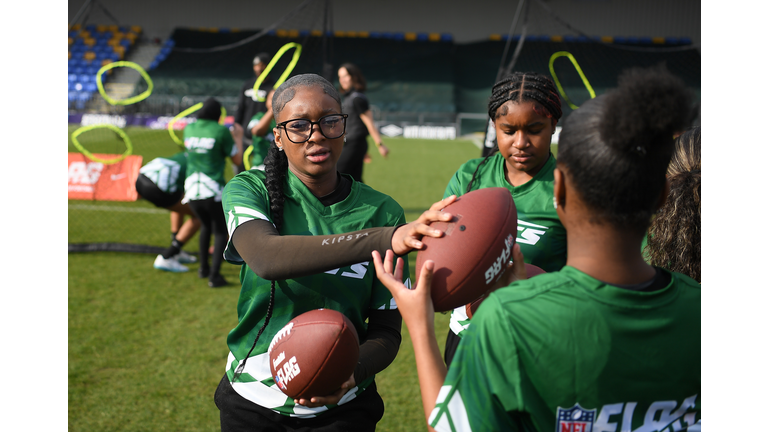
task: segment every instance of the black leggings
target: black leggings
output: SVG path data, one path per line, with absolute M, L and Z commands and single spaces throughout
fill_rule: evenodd
M 221 432 L 255 431 L 264 432 L 358 432 L 375 431 L 377 422 L 383 417 L 384 409 L 384 403 L 377 391 L 375 382 L 354 399 L 327 412 L 321 413 L 318 417 L 304 419 L 291 417 L 276 413 L 271 410 L 258 405 L 240 396 L 232 387 L 225 374 L 214 394 L 214 401 L 220 412 Z
M 337 170 L 341 173 L 350 175 L 358 182 L 362 182 L 362 178 L 364 161 L 365 156 L 368 151 L 368 142 L 365 136 L 361 138 L 348 138 L 344 145 L 341 155 L 337 163 Z
M 219 274 L 221 265 L 223 260 L 223 255 L 228 239 L 228 234 L 222 205 L 221 201 L 217 201 L 213 198 L 202 200 L 193 200 L 188 202 L 194 214 L 201 222 L 201 227 L 199 235 L 199 255 L 200 269 L 202 273 L 209 273 L 209 279 L 213 278 Z M 212 233 L 214 237 L 214 251 L 212 261 L 209 268 L 208 260 L 209 252 L 210 240 Z

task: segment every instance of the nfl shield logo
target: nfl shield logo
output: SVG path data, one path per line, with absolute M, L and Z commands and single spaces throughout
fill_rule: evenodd
M 592 432 L 592 428 L 595 417 L 596 409 L 589 410 L 583 409 L 578 403 L 570 408 L 565 409 L 565 408 L 558 407 L 557 412 L 557 417 L 556 432 Z

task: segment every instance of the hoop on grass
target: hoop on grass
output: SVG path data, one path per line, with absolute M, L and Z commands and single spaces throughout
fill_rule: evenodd
M 202 108 L 204 102 L 200 102 L 183 111 L 177 115 L 168 123 L 167 128 L 172 139 L 176 143 L 182 147 L 184 147 L 184 142 L 174 133 L 173 125 L 180 119 Z M 219 121 L 220 125 L 226 118 L 227 113 L 225 108 L 222 105 L 221 110 L 221 116 Z
M 129 105 L 145 99 L 152 93 L 153 87 L 153 83 L 150 77 L 142 67 L 134 62 L 124 61 L 119 61 L 117 62 L 110 63 L 100 68 L 96 75 L 97 86 L 100 93 L 105 100 L 112 105 Z M 120 100 L 113 99 L 107 95 L 104 89 L 101 77 L 103 73 L 115 67 L 127 67 L 136 70 L 144 78 L 148 85 L 147 90 L 140 94 L 135 96 Z
M 292 48 L 295 48 L 292 60 L 278 80 L 274 84 L 275 89 L 281 85 L 288 77 L 296 65 L 301 54 L 302 47 L 299 43 L 291 42 L 281 47 L 269 63 L 265 69 L 259 76 L 254 84 L 253 90 L 257 101 L 264 102 L 266 98 L 258 96 L 258 90 L 263 81 L 279 59 L 280 59 L 285 52 Z
M 116 163 L 131 155 L 133 150 L 131 141 L 125 132 L 121 129 L 111 124 L 98 124 L 96 125 L 83 126 L 73 132 L 71 138 L 74 146 L 82 153 L 91 160 L 108 165 Z M 116 158 L 107 160 L 99 158 L 95 156 L 81 145 L 77 137 L 83 133 L 97 128 L 106 128 L 110 129 L 119 135 L 122 139 L 126 146 L 125 152 L 120 156 Z
M 553 67 L 554 59 L 565 56 L 571 61 L 582 80 L 592 99 L 595 97 L 595 93 L 589 82 L 584 74 L 575 58 L 571 53 L 564 51 L 554 53 L 550 58 L 549 63 L 550 72 L 557 87 L 563 97 L 570 107 L 575 110 L 575 109 L 579 108 L 569 100 L 556 75 Z

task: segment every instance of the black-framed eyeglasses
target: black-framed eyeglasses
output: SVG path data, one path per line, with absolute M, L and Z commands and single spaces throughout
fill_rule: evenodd
M 283 128 L 289 140 L 294 143 L 303 143 L 308 141 L 313 132 L 314 125 L 318 124 L 321 134 L 328 139 L 336 139 L 340 137 L 344 134 L 346 125 L 347 114 L 332 114 L 321 117 L 316 123 L 306 119 L 296 119 L 290 120 L 277 124 L 277 128 Z

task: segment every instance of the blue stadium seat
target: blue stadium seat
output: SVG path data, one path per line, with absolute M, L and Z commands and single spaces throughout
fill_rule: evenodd
M 75 74 L 70 73 L 69 75 L 68 73 L 68 81 L 71 82 L 77 82 L 77 80 L 78 76 Z
M 78 76 L 78 80 L 77 81 L 84 84 L 92 81 L 92 76 L 86 73 L 85 73 Z
M 87 92 L 80 92 L 76 100 L 75 105 L 77 109 L 84 109 L 86 104 L 90 99 L 91 95 L 91 93 Z
M 98 91 L 98 87 L 96 83 L 94 82 L 89 82 L 84 85 L 84 89 L 86 92 L 90 92 L 92 93 Z

